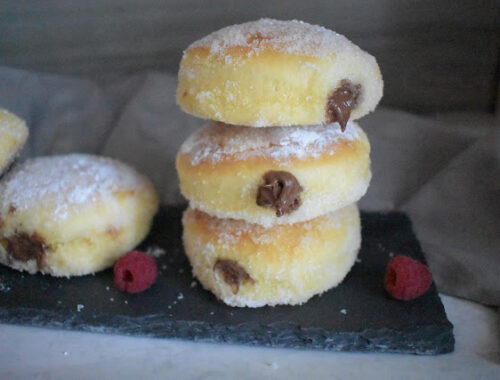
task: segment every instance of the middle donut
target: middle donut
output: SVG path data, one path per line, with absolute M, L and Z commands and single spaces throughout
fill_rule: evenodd
M 183 143 L 177 156 L 176 164 L 182 194 L 190 201 L 190 206 L 220 218 L 241 219 L 267 227 L 278 224 L 289 224 L 304 221 L 339 209 L 358 200 L 365 194 L 371 178 L 369 153 L 370 147 L 367 137 L 360 127 L 353 121 L 343 133 L 337 123 L 327 125 L 260 128 L 229 126 L 219 122 L 210 122 L 204 128 L 193 134 Z

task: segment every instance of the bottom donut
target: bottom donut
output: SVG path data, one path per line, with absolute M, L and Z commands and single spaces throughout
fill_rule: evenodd
M 354 263 L 360 246 L 361 234 L 359 212 L 357 206 L 353 204 L 335 212 L 327 214 L 305 222 L 286 225 L 278 225 L 268 228 L 238 220 L 217 218 L 195 209 L 189 208 L 185 211 L 183 218 L 184 232 L 183 236 L 185 251 L 192 266 L 195 277 L 220 300 L 230 306 L 258 307 L 268 305 L 288 304 L 293 305 L 304 303 L 313 296 L 321 293 L 339 284 L 344 278 Z

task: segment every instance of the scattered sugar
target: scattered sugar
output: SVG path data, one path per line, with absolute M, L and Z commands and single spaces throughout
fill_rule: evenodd
M 167 265 L 165 264 L 164 263 L 161 267 L 161 270 L 166 270 L 167 269 Z
M 164 249 L 158 246 L 152 246 L 147 248 L 146 253 L 147 254 L 153 257 L 158 258 L 165 254 L 166 252 Z
M 184 273 L 184 269 L 182 268 L 180 268 L 178 272 L 179 274 L 183 274 Z
M 344 36 L 318 25 L 313 25 L 297 20 L 283 21 L 266 18 L 260 20 L 229 26 L 214 32 L 190 45 L 188 49 L 200 47 L 210 48 L 210 53 L 224 57 L 229 47 L 239 46 L 248 49 L 247 56 L 257 55 L 268 48 L 273 49 L 289 54 L 302 54 L 325 57 L 344 49 L 355 49 L 361 51 Z
M 29 160 L 13 169 L 0 184 L 0 211 L 5 211 L 12 206 L 21 211 L 29 209 L 41 203 L 48 206 L 54 219 L 63 220 L 68 217 L 71 208 L 90 202 L 94 202 L 111 198 L 116 190 L 140 190 L 144 185 L 144 178 L 128 166 L 118 161 L 103 157 L 81 154 L 71 154 L 63 156 L 42 157 Z
M 355 262 L 356 260 L 356 263 L 360 263 L 363 261 L 359 258 L 356 258 Z
M 124 300 L 124 304 L 127 304 L 128 306 L 128 300 Z
M 393 252 L 389 252 L 388 256 L 389 254 L 389 257 L 393 258 L 391 257 L 394 257 L 394 253 Z
M 209 91 L 202 91 L 196 95 L 196 99 L 200 101 L 201 101 L 205 98 L 208 98 L 212 96 L 212 93 Z
M 106 289 L 105 287 L 106 291 L 110 291 L 110 287 L 108 286 L 106 286 Z
M 340 313 L 346 315 L 347 314 L 347 310 L 346 309 L 342 309 L 341 308 Z
M 63 354 L 64 356 L 68 356 L 70 354 L 66 351 L 64 351 Z
M 82 304 L 78 304 L 77 307 L 77 312 L 82 312 L 80 311 L 84 309 L 84 305 Z
M 315 70 L 320 71 L 320 67 L 317 65 L 311 62 L 306 62 L 302 65 L 304 66 L 302 67 L 311 68 Z
M 197 282 L 196 281 L 192 281 L 190 285 L 191 288 L 193 288 L 197 286 Z
M 6 284 L 2 283 L 0 283 L 0 292 L 6 293 L 10 291 L 11 289 L 11 287 Z
M 353 122 L 349 122 L 345 132 L 341 132 L 340 126 L 336 123 L 325 125 L 258 128 L 239 126 L 229 126 L 216 122 L 211 122 L 204 128 L 191 135 L 182 145 L 180 149 L 182 153 L 189 154 L 191 163 L 194 167 L 201 162 L 207 161 L 213 164 L 228 158 L 235 160 L 245 160 L 251 157 L 268 156 L 277 161 L 286 161 L 293 158 L 317 157 L 325 152 L 328 147 L 328 153 L 333 154 L 335 149 L 331 146 L 340 141 L 351 141 L 359 139 L 360 135 L 359 127 Z
M 110 302 L 114 302 L 114 298 L 112 297 L 108 300 L 110 300 Z
M 184 299 L 184 297 L 183 293 L 179 293 L 177 297 L 178 300 L 180 300 Z

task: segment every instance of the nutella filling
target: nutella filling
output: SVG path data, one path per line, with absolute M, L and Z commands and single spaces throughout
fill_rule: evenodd
M 250 281 L 253 285 L 254 281 L 246 271 L 245 269 L 241 267 L 238 263 L 232 260 L 224 259 L 218 259 L 214 265 L 213 270 L 216 271 L 218 270 L 222 273 L 224 281 L 231 286 L 233 293 L 236 294 L 239 290 L 241 282 L 246 281 Z
M 24 262 L 34 259 L 36 259 L 38 267 L 41 269 L 45 255 L 45 251 L 46 245 L 44 239 L 36 233 L 29 235 L 23 232 L 7 238 L 7 250 L 13 259 Z
M 299 208 L 301 203 L 300 196 L 300 192 L 303 190 L 295 176 L 288 172 L 284 171 L 270 171 L 263 175 L 264 185 L 259 186 L 257 197 L 257 205 L 267 207 L 274 208 L 278 217 L 292 212 Z
M 338 122 L 340 124 L 342 132 L 343 132 L 350 117 L 351 111 L 357 104 L 361 91 L 361 85 L 355 85 L 351 82 L 345 79 L 340 82 L 340 87 L 334 90 L 327 100 L 326 113 L 326 119 L 328 123 Z

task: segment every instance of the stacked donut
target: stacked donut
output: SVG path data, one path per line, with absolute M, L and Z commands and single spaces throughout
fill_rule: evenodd
M 190 45 L 184 53 L 180 66 L 177 102 L 186 112 L 210 120 L 204 128 L 190 136 L 182 145 L 177 155 L 177 168 L 182 193 L 190 202 L 183 218 L 185 250 L 197 279 L 227 305 L 256 307 L 265 305 L 298 304 L 337 285 L 345 276 L 353 264 L 360 246 L 360 220 L 356 203 L 366 192 L 371 177 L 368 139 L 358 124 L 352 121 L 374 110 L 382 95 L 383 82 L 375 59 L 342 36 L 330 30 L 298 21 L 260 20 L 221 29 Z

